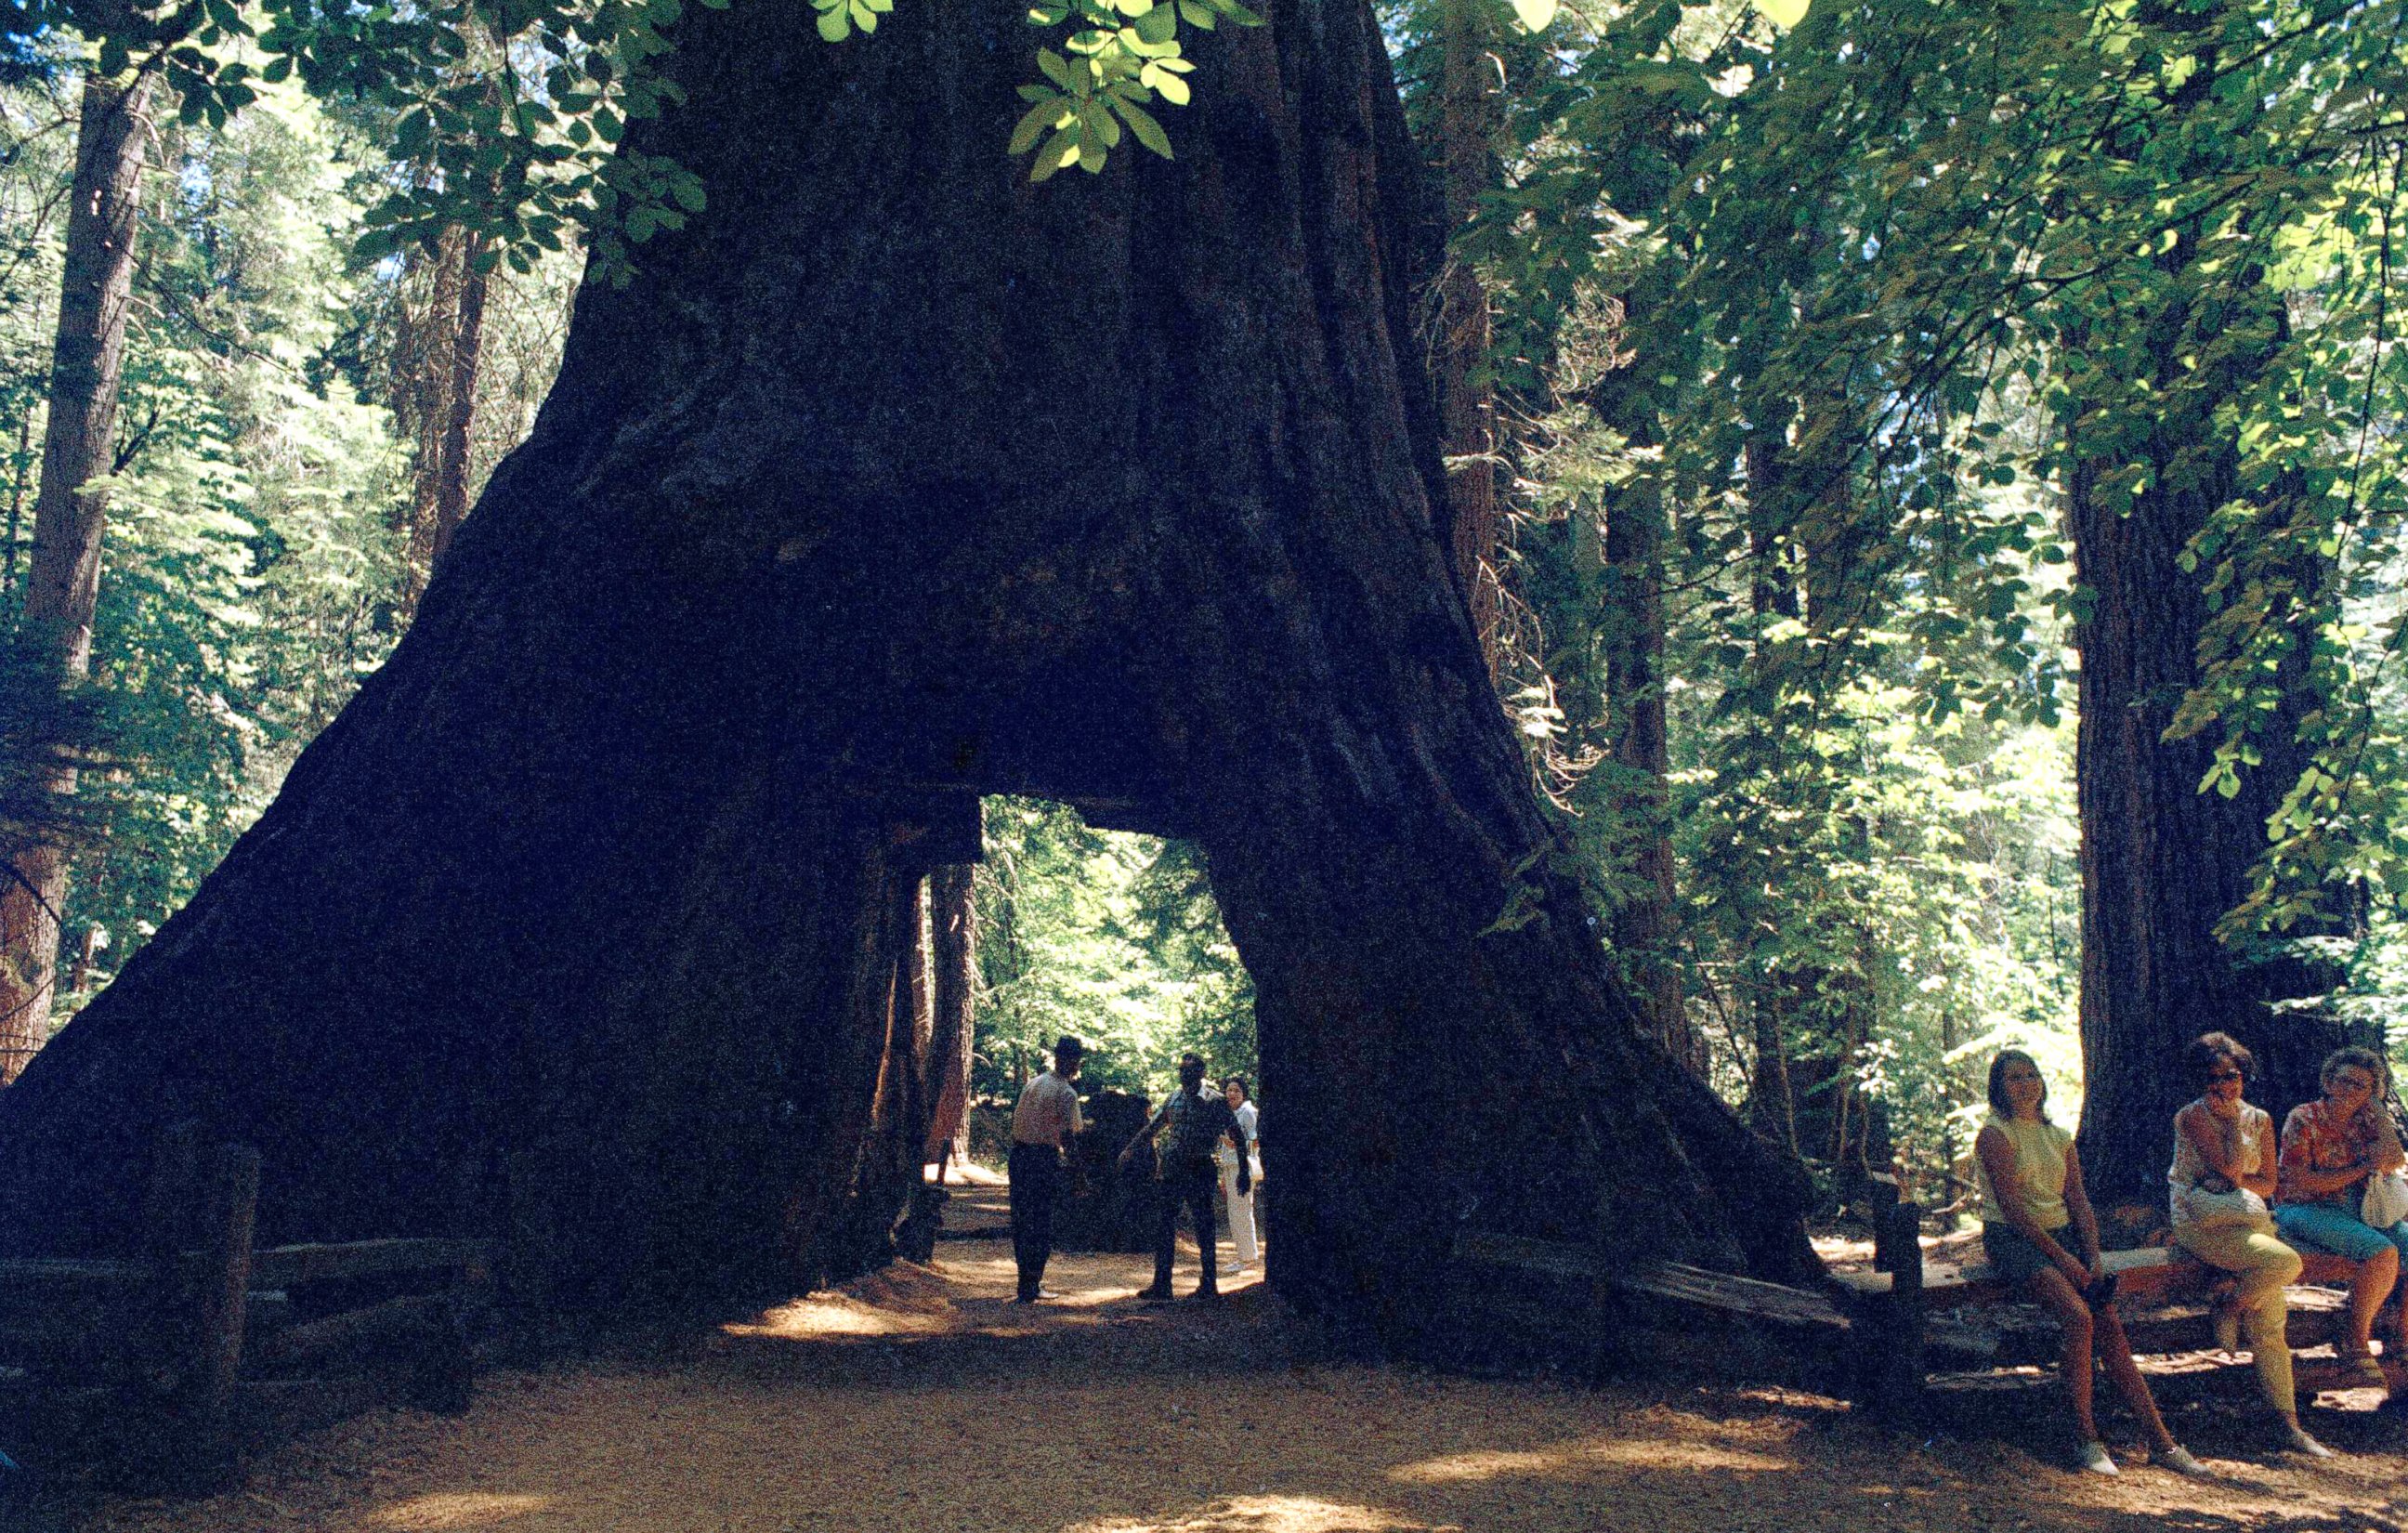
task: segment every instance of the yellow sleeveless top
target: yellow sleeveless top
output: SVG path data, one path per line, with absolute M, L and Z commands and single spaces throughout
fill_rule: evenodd
M 1985 1125 L 2004 1132 L 2014 1148 L 2015 1172 L 2023 1193 L 2020 1200 L 2042 1230 L 2054 1231 L 2071 1223 L 2063 1196 L 2069 1150 L 2073 1137 L 2069 1131 L 2050 1123 L 2013 1120 L 1993 1110 Z M 1975 1158 L 1981 1202 L 1981 1215 L 1985 1222 L 2005 1225 L 2010 1222 L 1978 1153 Z

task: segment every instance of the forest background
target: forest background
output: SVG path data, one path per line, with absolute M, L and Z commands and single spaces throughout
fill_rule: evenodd
M 1454 551 L 1497 678 L 1594 910 L 1666 1044 L 1821 1173 L 1830 1195 L 1895 1153 L 1934 1204 L 1950 1200 L 1988 1054 L 2011 1042 L 2037 1053 L 2070 1110 L 2083 1079 L 2082 1006 L 2114 1010 L 2113 925 L 2084 922 L 2084 847 L 2129 831 L 2147 792 L 2082 791 L 2078 730 L 2130 717 L 2180 795 L 2242 806 L 2259 836 L 2201 866 L 2143 874 L 2213 898 L 2219 986 L 2273 990 L 2274 1015 L 2399 1038 L 2402 997 L 2400 383 L 2392 227 L 2402 160 L 2401 4 L 1671 4 L 1426 0 L 1383 15 L 1450 251 L 1424 330 L 1450 434 Z M 563 218 L 489 216 L 443 199 L 535 146 L 594 148 L 643 102 L 584 45 L 503 20 L 437 67 L 429 101 L 516 104 L 447 111 L 274 68 L 145 84 L 122 365 L 103 461 L 66 490 L 107 515 L 86 681 L 60 690 L 23 618 L 42 577 L 36 528 L 61 376 L 52 364 L 93 91 L 122 90 L 130 60 L 56 26 L 22 30 L 0 77 L 0 616 L 12 635 L 0 714 L 12 808 L 63 799 L 55 761 L 73 760 L 73 813 L 46 826 L 68 865 L 50 936 L 6 953 L 11 1018 L 59 1027 L 192 893 L 399 634 L 475 487 L 526 430 L 552 376 L 587 247 L 620 261 L 677 217 L 673 177 L 647 202 L 587 186 Z M 1005 1093 L 1057 1032 L 1088 1036 L 1096 1082 L 1159 1092 L 1183 1048 L 1253 1075 L 1251 994 L 1193 848 L 1089 827 L 1059 805 L 992 799 L 977 874 L 976 1087 Z M 1176 151 L 1177 117 L 1053 115 L 1041 85 L 1021 142 L 1035 169 L 1140 174 L 1119 134 Z M 2106 579 L 2118 538 L 2163 554 L 2157 577 Z M 2098 655 L 2110 628 L 2137 654 L 2116 694 Z M 231 7 L 213 60 L 252 59 Z M 675 1 L 590 9 L 666 25 Z M 882 7 L 818 7 L 867 30 Z

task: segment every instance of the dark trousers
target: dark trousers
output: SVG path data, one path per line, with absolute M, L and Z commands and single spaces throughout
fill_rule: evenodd
M 1019 1297 L 1025 1300 L 1037 1298 L 1052 1249 L 1054 1211 L 1065 1172 L 1059 1152 L 1054 1147 L 1015 1143 L 1010 1153 L 1008 1170 L 1010 1204 Z
M 1191 1210 L 1201 1257 L 1201 1288 L 1211 1291 L 1217 1287 L 1217 1264 L 1214 1199 L 1217 1189 L 1217 1172 L 1208 1161 L 1199 1168 L 1166 1170 L 1158 1184 L 1159 1204 L 1154 1291 L 1167 1293 L 1171 1287 L 1176 1232 L 1182 1206 Z

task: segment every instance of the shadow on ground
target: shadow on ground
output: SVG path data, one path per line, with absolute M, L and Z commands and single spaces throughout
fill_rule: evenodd
M 397 1411 L 337 1427 L 269 1454 L 245 1489 L 196 1504 L 94 1499 L 58 1508 L 61 1526 L 127 1533 L 1421 1533 L 1502 1528 L 1523 1533 L 2074 1529 L 2108 1533 L 2358 1533 L 2408 1528 L 2401 1426 L 2366 1410 L 2319 1411 L 2314 1427 L 2353 1455 L 2328 1467 L 2269 1452 L 2260 1421 L 2214 1401 L 2177 1411 L 2178 1430 L 2225 1478 L 2202 1486 L 2137 1463 L 2114 1482 L 2071 1472 L 2065 1428 L 2044 1386 L 1950 1400 L 1928 1436 L 1884 1432 L 1814 1394 L 1663 1379 L 1591 1390 L 1550 1381 L 1463 1380 L 1400 1368 L 1295 1368 L 1271 1296 L 1250 1284 L 1218 1305 L 1139 1306 L 1130 1296 L 1149 1275 L 1141 1257 L 1068 1256 L 1049 1279 L 1065 1298 L 1035 1309 L 1011 1305 L 1009 1247 L 976 1239 L 945 1242 L 934 1269 L 904 1268 L 656 1348 L 487 1379 L 475 1410 L 452 1421 Z

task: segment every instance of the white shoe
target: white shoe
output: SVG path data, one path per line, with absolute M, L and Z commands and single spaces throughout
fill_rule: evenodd
M 2161 1467 L 2186 1477 L 2196 1479 L 2213 1479 L 2213 1473 L 2185 1449 L 2177 1445 L 2170 1450 L 2153 1455 L 2152 1462 Z
M 2081 1454 L 2082 1469 L 2088 1472 L 2108 1476 L 2116 1476 L 2119 1470 L 2102 1441 L 2093 1440 L 2082 1444 Z
M 2288 1446 L 2294 1451 L 2312 1457 L 2330 1459 L 2337 1456 L 2336 1452 L 2319 1441 L 2294 1422 L 2287 1425 L 2286 1433 Z

